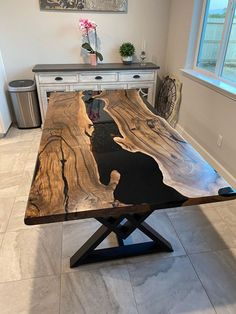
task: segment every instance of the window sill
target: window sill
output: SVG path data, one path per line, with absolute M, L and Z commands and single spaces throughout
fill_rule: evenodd
M 191 79 L 200 83 L 205 86 L 209 87 L 210 89 L 214 90 L 219 93 L 231 99 L 236 100 L 236 87 L 233 86 L 226 83 L 213 78 L 207 76 L 190 69 L 181 69 L 183 75 Z

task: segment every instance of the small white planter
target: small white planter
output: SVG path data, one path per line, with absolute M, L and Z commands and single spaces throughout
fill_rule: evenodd
M 127 56 L 129 57 L 122 57 L 122 60 L 124 64 L 129 65 L 132 63 L 133 59 L 133 57 L 131 56 Z

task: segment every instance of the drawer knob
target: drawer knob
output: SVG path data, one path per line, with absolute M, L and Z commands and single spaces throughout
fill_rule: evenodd
M 139 79 L 140 77 L 140 75 L 134 75 L 133 78 L 135 79 Z
M 98 80 L 102 80 L 104 78 L 101 76 L 96 76 L 95 79 Z
M 62 81 L 64 79 L 61 77 L 55 77 L 55 80 L 58 81 Z

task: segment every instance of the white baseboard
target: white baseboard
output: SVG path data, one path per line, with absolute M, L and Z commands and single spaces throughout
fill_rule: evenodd
M 176 129 L 193 147 L 194 147 L 208 163 L 212 165 L 212 166 L 232 187 L 236 188 L 236 178 L 229 173 L 229 171 L 224 168 L 222 164 L 221 164 L 204 148 L 188 133 L 184 130 L 184 128 L 177 124 Z

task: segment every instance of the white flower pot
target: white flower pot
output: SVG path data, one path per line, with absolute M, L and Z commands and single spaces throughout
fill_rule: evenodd
M 127 56 L 129 57 L 122 57 L 123 63 L 127 65 L 131 64 L 133 59 L 133 57 L 131 56 Z

